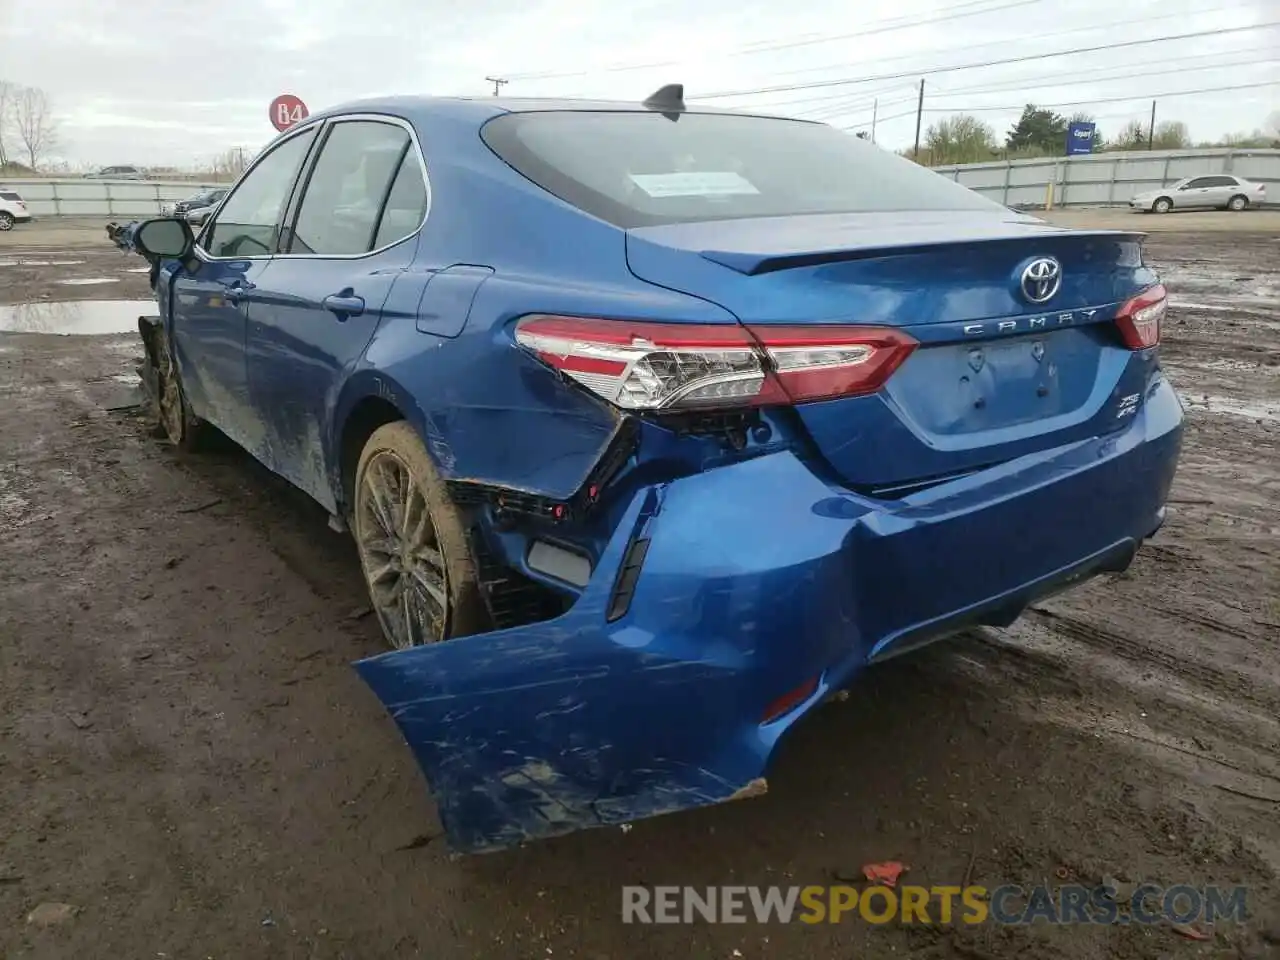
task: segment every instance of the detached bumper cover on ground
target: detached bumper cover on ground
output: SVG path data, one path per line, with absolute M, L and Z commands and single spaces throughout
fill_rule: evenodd
M 394 717 L 431 783 L 450 842 L 459 850 L 477 852 L 593 826 L 614 824 L 762 793 L 767 766 L 780 736 L 815 704 L 867 664 L 976 623 L 1007 624 L 1029 601 L 1091 575 L 1126 567 L 1139 543 L 1160 525 L 1181 439 L 1181 408 L 1171 387 L 1157 374 L 1131 424 L 1121 432 L 1035 454 L 893 502 L 868 500 L 822 481 L 790 452 L 776 453 L 639 491 L 580 600 L 569 613 L 550 621 L 361 660 L 356 667 Z M 643 539 L 649 541 L 627 613 L 609 622 L 620 567 Z M 795 701 L 783 715 L 763 723 L 788 696 Z

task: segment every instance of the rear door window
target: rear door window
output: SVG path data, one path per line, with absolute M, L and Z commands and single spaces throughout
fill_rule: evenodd
M 420 162 L 416 151 L 410 147 L 405 153 L 388 195 L 373 244 L 373 249 L 379 249 L 411 235 L 419 229 L 426 215 L 428 200 L 427 190 Z
M 396 176 L 411 145 L 407 131 L 398 125 L 374 121 L 343 121 L 332 126 L 306 185 L 294 224 L 289 252 L 322 255 L 358 255 L 372 250 L 380 215 Z
M 19 194 L 12 192 L 0 192 L 0 199 L 13 202 L 21 202 L 21 198 Z
M 829 213 L 948 210 L 1003 210 L 1000 206 L 943 177 L 854 136 L 818 123 L 730 114 L 681 113 L 673 120 L 657 112 L 550 111 L 506 114 L 490 121 L 482 128 L 482 138 L 496 154 L 530 180 L 569 203 L 624 228 L 691 221 Z

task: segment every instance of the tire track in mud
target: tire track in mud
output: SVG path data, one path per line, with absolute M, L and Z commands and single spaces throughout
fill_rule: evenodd
M 1193 682 L 1211 691 L 1236 693 L 1280 716 L 1280 700 L 1275 690 L 1264 687 L 1246 676 L 1215 667 L 1202 661 L 1192 661 L 1176 648 L 1167 648 L 1135 639 L 1124 633 L 1088 622 L 1070 614 L 1033 606 L 1025 615 L 1032 621 L 1044 624 L 1059 635 L 1137 664 L 1161 667 L 1174 677 Z M 1192 622 L 1199 621 L 1174 613 L 1175 618 Z

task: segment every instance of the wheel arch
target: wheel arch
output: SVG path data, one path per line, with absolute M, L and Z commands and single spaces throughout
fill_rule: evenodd
M 380 427 L 390 422 L 407 421 L 423 441 L 427 453 L 442 476 L 448 477 L 451 461 L 443 437 L 428 428 L 429 420 L 410 391 L 381 371 L 365 370 L 358 372 L 347 380 L 335 410 L 330 448 L 334 453 L 330 467 L 330 484 L 341 512 L 349 511 L 354 489 L 355 474 L 361 453 L 370 436 Z

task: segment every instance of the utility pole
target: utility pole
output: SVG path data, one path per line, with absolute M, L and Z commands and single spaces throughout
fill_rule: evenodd
M 492 82 L 494 85 L 493 96 L 497 97 L 500 93 L 500 88 L 508 83 L 508 80 L 500 77 L 492 76 L 486 76 L 486 81 Z
M 919 149 L 923 101 L 925 81 L 923 77 L 920 82 L 918 101 L 913 158 L 918 164 L 919 161 Z
M 873 102 L 873 117 L 871 127 L 871 133 L 870 138 L 872 143 L 875 144 L 877 118 L 878 114 L 878 97 Z
M 1153 144 L 1154 129 L 1156 109 L 1156 102 L 1154 99 L 1152 103 L 1150 122 L 1148 133 L 1148 151 L 1152 150 Z

